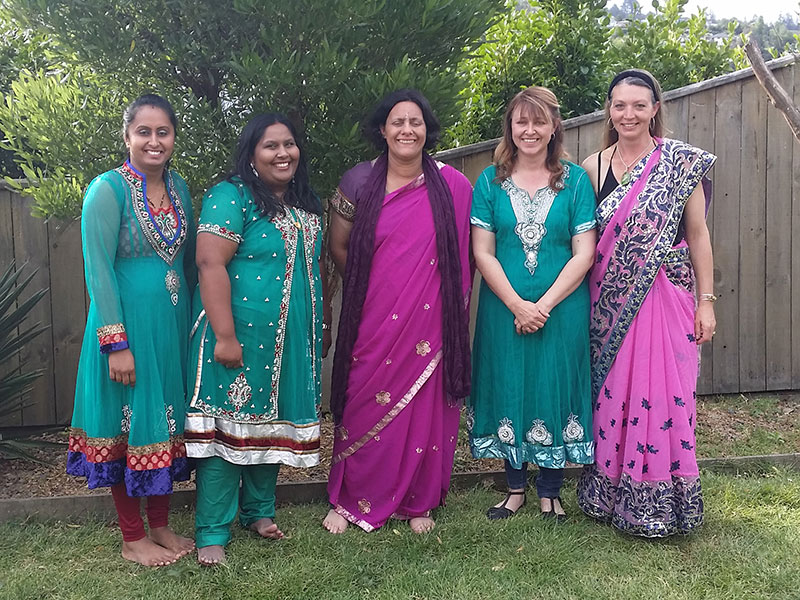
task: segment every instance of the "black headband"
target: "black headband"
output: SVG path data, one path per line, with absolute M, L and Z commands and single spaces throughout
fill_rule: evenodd
M 636 78 L 644 82 L 651 90 L 656 101 L 659 101 L 659 95 L 654 80 L 647 74 L 638 70 L 627 70 L 621 72 L 614 77 L 608 89 L 607 97 L 610 101 L 613 88 L 624 79 L 631 78 Z

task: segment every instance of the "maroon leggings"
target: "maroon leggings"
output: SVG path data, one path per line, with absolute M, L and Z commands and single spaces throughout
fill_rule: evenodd
M 125 542 L 139 541 L 145 537 L 144 525 L 140 511 L 140 497 L 129 497 L 124 483 L 120 483 L 110 487 L 118 516 L 120 528 Z M 169 496 L 165 495 L 147 496 L 146 510 L 148 522 L 150 529 L 164 527 L 168 525 Z

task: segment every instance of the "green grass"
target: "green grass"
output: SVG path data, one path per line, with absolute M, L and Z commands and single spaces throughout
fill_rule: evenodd
M 700 533 L 666 540 L 642 540 L 629 537 L 581 516 L 574 501 L 574 481 L 564 491 L 567 509 L 574 518 L 560 527 L 537 517 L 535 496 L 515 519 L 489 524 L 483 511 L 500 497 L 495 491 L 479 488 L 450 495 L 447 507 L 436 512 L 437 528 L 428 536 L 413 535 L 405 523 L 395 522 L 371 535 L 351 527 L 343 536 L 330 536 L 319 525 L 327 509 L 322 503 L 279 509 L 278 520 L 289 538 L 280 542 L 264 542 L 237 528 L 229 549 L 229 564 L 215 569 L 200 568 L 191 557 L 164 569 L 149 569 L 128 563 L 119 557 L 119 531 L 103 523 L 34 522 L 0 525 L 0 598 L 17 600 L 42 599 L 144 598 L 154 600 L 231 599 L 488 599 L 525 598 L 615 600 L 638 599 L 796 599 L 800 594 L 800 476 L 797 472 L 769 469 L 737 477 L 704 472 L 706 523 Z M 172 520 L 178 531 L 192 531 L 191 513 L 180 513 Z

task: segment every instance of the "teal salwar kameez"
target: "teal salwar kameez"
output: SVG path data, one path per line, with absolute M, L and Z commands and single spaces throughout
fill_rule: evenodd
M 291 207 L 271 218 L 262 215 L 247 185 L 235 178 L 212 187 L 205 196 L 197 232 L 220 236 L 239 245 L 227 268 L 231 289 L 231 306 L 236 336 L 242 346 L 244 367 L 229 369 L 214 361 L 215 334 L 205 314 L 199 293 L 195 296 L 190 358 L 190 400 L 186 418 L 186 443 L 188 456 L 197 458 L 198 494 L 196 520 L 196 546 L 224 545 L 230 537 L 229 526 L 240 507 L 240 522 L 246 526 L 261 518 L 274 516 L 275 482 L 280 464 L 306 468 L 319 463 L 319 407 L 321 392 L 322 295 L 318 262 L 321 251 L 321 218 L 317 215 Z
M 91 300 L 78 370 L 67 469 L 69 474 L 86 477 L 89 489 L 124 483 L 129 497 L 153 496 L 171 493 L 173 481 L 189 479 L 190 471 L 183 441 L 191 293 L 195 283 L 194 248 L 195 235 L 191 201 L 186 183 L 172 170 L 164 174 L 170 205 L 167 210 L 152 212 L 147 203 L 145 178 L 128 161 L 122 166 L 94 178 L 84 197 L 81 227 L 86 283 Z M 108 353 L 129 348 L 135 360 L 136 385 L 127 386 L 109 379 Z

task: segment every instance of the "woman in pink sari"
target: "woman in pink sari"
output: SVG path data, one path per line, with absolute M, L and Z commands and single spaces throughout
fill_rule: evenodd
M 606 106 L 609 128 L 604 150 L 583 162 L 598 193 L 598 240 L 596 261 L 590 276 L 591 301 L 590 344 L 594 404 L 593 423 L 596 446 L 596 464 L 585 468 L 578 487 L 579 503 L 584 512 L 635 536 L 660 537 L 693 531 L 702 524 L 703 504 L 695 448 L 695 393 L 699 362 L 698 345 L 710 341 L 715 329 L 712 251 L 705 216 L 710 189 L 701 184 L 716 160 L 713 155 L 682 142 L 662 137 L 661 89 L 647 71 L 631 70 L 618 74 L 610 85 Z
M 435 147 L 441 129 L 426 99 L 416 90 L 398 90 L 382 100 L 366 125 L 366 135 L 384 152 L 374 161 L 361 163 L 345 173 L 331 203 L 330 250 L 338 271 L 344 275 L 342 310 L 335 354 L 330 406 L 335 420 L 334 448 L 328 487 L 331 508 L 322 525 L 332 533 L 342 533 L 351 522 L 368 531 L 381 527 L 390 518 L 409 520 L 412 530 L 420 534 L 432 530 L 431 510 L 443 502 L 449 486 L 458 429 L 460 400 L 469 393 L 470 371 L 468 308 L 472 277 L 469 259 L 471 185 L 461 172 L 433 160 L 425 150 Z

